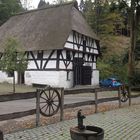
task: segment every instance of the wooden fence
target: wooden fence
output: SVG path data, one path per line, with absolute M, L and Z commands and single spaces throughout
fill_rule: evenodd
M 31 92 L 27 93 L 17 93 L 4 95 L 0 95 L 0 102 L 4 102 L 11 101 L 15 100 L 13 101 L 17 100 L 30 99 L 35 98 L 37 94 L 37 92 Z M 32 110 L 25 111 L 17 112 L 6 114 L 4 114 L 0 115 L 0 121 L 12 119 L 18 118 L 26 116 L 35 114 L 36 113 L 36 109 L 30 109 Z
M 86 88 L 82 89 L 64 90 L 63 88 L 59 88 L 59 93 L 61 96 L 60 113 L 60 120 L 61 122 L 64 118 L 64 109 L 76 107 L 87 105 L 95 105 L 95 111 L 97 114 L 98 110 L 98 104 L 106 102 L 114 101 L 118 100 L 118 104 L 120 108 L 121 106 L 120 93 L 120 89 L 118 88 Z M 40 110 L 39 105 L 40 99 L 40 91 L 39 93 L 38 90 L 36 92 L 24 93 L 18 93 L 7 95 L 0 95 L 0 102 L 3 102 L 17 100 L 27 99 L 36 98 L 36 109 L 34 109 L 26 111 L 18 112 L 7 114 L 0 115 L 0 121 L 12 119 L 18 118 L 30 115 L 36 114 L 36 125 L 39 126 L 40 122 Z M 64 104 L 64 96 L 71 95 L 80 94 L 82 93 L 93 93 L 93 94 L 95 98 L 94 100 L 85 101 L 74 103 L 68 104 Z M 118 96 L 116 97 L 106 98 L 102 98 L 98 99 L 98 92 L 102 92 L 105 91 L 118 91 Z M 131 98 L 132 98 L 140 96 L 140 95 L 132 96 L 131 97 L 130 87 L 128 91 L 129 97 L 129 105 L 131 105 Z
M 64 109 L 77 107 L 87 105 L 95 105 L 95 113 L 99 112 L 98 111 L 98 104 L 106 102 L 114 101 L 118 100 L 119 107 L 121 107 L 121 101 L 120 97 L 121 95 L 120 88 L 85 88 L 81 89 L 67 90 L 65 90 L 65 91 L 61 93 L 62 99 L 64 96 L 78 94 L 84 93 L 83 94 L 89 93 L 93 93 L 93 97 L 96 99 L 92 100 L 85 101 L 74 103 L 68 104 L 64 104 L 64 100 L 63 99 L 61 100 L 60 115 L 60 120 L 64 120 L 63 119 L 64 114 L 63 116 Z M 116 97 L 104 98 L 100 98 L 99 100 L 98 95 L 99 92 L 103 92 L 105 91 L 116 91 L 118 92 L 118 96 Z M 129 105 L 131 105 L 131 92 L 129 87 L 128 89 Z

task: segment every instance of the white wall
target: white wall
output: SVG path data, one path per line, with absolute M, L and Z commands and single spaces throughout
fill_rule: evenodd
M 45 84 L 57 87 L 61 87 L 68 88 L 72 86 L 73 82 L 73 72 L 68 73 L 70 74 L 69 77 L 70 77 L 68 81 L 67 79 L 67 75 L 66 71 L 26 71 L 25 74 L 25 84 L 30 85 L 33 83 L 44 84 Z
M 7 73 L 5 72 L 0 71 L 0 83 L 6 82 L 9 83 L 13 83 L 13 77 L 8 77 Z M 15 83 L 17 83 L 17 72 L 13 73 L 15 74 Z
M 97 70 L 93 70 L 92 75 L 92 80 L 91 81 L 92 85 L 96 85 L 94 86 L 99 85 L 99 71 Z
M 65 71 L 60 71 L 59 75 L 60 73 L 59 77 L 60 81 L 59 80 L 60 87 L 69 88 L 73 86 L 73 73 L 71 70 L 69 73 L 69 78 L 67 81 L 67 72 Z

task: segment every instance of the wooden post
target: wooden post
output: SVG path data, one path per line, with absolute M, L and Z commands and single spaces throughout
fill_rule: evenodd
M 98 113 L 98 100 L 96 88 L 95 90 L 95 113 Z
M 0 129 L 0 140 L 4 140 L 3 135 L 3 133 Z
M 119 105 L 119 109 L 121 106 L 121 87 L 119 87 L 118 90 L 118 97 Z
M 60 111 L 60 121 L 63 121 L 64 119 L 64 88 L 61 88 L 61 98 Z
M 129 106 L 131 106 L 131 89 L 128 85 L 127 91 L 128 89 L 128 94 L 129 102 Z
M 36 127 L 40 126 L 40 90 L 38 88 L 36 91 Z

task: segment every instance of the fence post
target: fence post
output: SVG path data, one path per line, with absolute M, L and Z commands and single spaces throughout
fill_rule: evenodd
M 121 108 L 121 87 L 119 87 L 118 90 L 118 98 L 119 104 L 119 108 Z
M 60 121 L 63 121 L 64 119 L 64 88 L 61 88 L 61 98 L 60 111 Z
M 0 140 L 4 140 L 3 135 L 3 133 L 0 129 Z
M 37 89 L 36 92 L 36 127 L 40 126 L 40 89 Z
M 131 105 L 131 88 L 128 86 L 127 90 L 128 92 L 129 104 L 130 107 Z
M 96 88 L 95 90 L 95 113 L 98 113 L 98 100 Z

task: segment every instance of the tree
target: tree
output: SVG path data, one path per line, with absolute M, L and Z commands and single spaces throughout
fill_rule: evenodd
M 87 0 L 84 2 L 81 0 L 80 6 L 79 6 L 81 10 L 88 22 L 97 34 L 99 34 L 99 36 L 105 36 L 110 34 L 114 34 L 115 29 L 119 24 L 120 28 L 123 27 L 123 17 L 121 12 L 120 12 L 118 3 L 114 1 L 108 0 L 109 1 L 99 0 L 95 0 L 94 2 L 91 0 Z
M 27 69 L 27 62 L 25 58 L 24 51 L 21 51 L 21 49 L 20 45 L 15 39 L 11 38 L 6 41 L 8 42 L 6 42 L 4 47 L 5 49 L 3 53 L 3 55 L 0 61 L 0 69 L 5 72 L 8 73 L 13 73 L 14 77 L 13 75 L 13 93 L 15 93 L 15 71 L 20 72 L 18 73 L 23 72 Z
M 20 0 L 0 0 L 0 25 L 4 23 L 8 18 L 17 13 L 23 11 L 23 10 Z
M 129 73 L 129 80 L 131 85 L 133 81 L 132 81 L 135 74 L 135 60 L 137 56 L 136 56 L 138 49 L 139 45 L 138 47 L 136 43 L 139 39 L 140 35 L 139 23 L 140 21 L 140 5 L 138 0 L 131 0 L 131 45 L 129 49 L 129 63 L 128 67 Z

